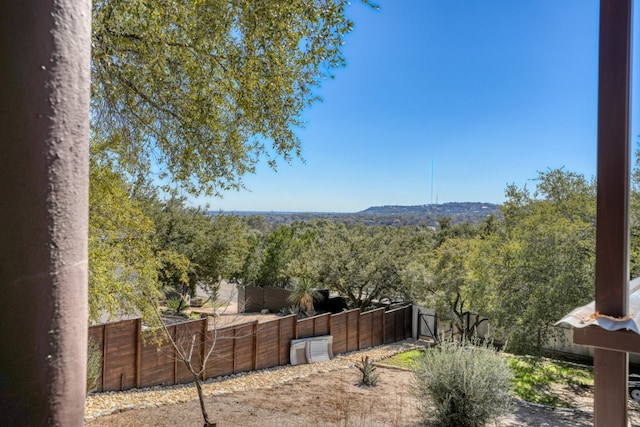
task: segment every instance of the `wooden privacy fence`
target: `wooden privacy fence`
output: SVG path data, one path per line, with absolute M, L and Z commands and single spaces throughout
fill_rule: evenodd
M 213 344 L 213 353 L 206 363 L 204 378 L 210 378 L 289 364 L 289 346 L 292 339 L 329 335 L 333 336 L 333 354 L 339 354 L 403 340 L 412 336 L 412 306 L 386 311 L 382 309 L 361 313 L 358 309 L 335 314 L 325 314 L 298 321 L 297 316 L 289 316 L 261 323 L 255 322 L 220 328 L 214 331 L 207 331 L 207 319 L 194 320 L 168 326 L 169 331 L 176 341 L 184 345 L 187 350 L 195 336 L 194 359 L 201 368 L 204 357 Z M 102 369 L 96 391 L 111 391 L 192 382 L 193 378 L 166 339 L 160 343 L 147 336 L 143 339 L 141 318 L 89 327 L 89 338 L 96 343 L 102 354 Z
M 295 305 L 288 299 L 293 291 L 286 289 L 266 286 L 262 287 L 252 286 L 237 286 L 237 294 L 238 308 L 240 312 L 259 312 L 266 309 L 273 313 L 277 313 L 283 309 Z M 330 297 L 329 289 L 317 290 L 318 294 L 314 300 L 314 305 L 317 310 L 335 313 L 347 308 L 346 298 L 341 297 Z
M 263 308 L 275 313 L 279 312 L 281 309 L 293 305 L 288 299 L 292 292 L 286 289 L 273 287 L 269 287 L 237 286 L 238 298 L 238 305 L 239 311 L 246 312 L 260 312 Z

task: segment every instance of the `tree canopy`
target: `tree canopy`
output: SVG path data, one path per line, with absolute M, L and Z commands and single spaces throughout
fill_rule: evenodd
M 560 169 L 539 172 L 534 192 L 511 185 L 506 189 L 507 199 L 502 207 L 505 219 L 503 231 L 480 241 L 480 248 L 473 260 L 476 281 L 475 290 L 476 302 L 490 319 L 492 324 L 500 328 L 502 336 L 508 339 L 511 350 L 526 352 L 538 351 L 552 332 L 551 326 L 572 309 L 593 299 L 594 291 L 595 242 L 595 184 L 580 175 Z
M 303 110 L 319 99 L 314 91 L 345 62 L 341 50 L 352 23 L 346 16 L 347 0 L 217 0 L 135 1 L 95 0 L 92 8 L 91 167 L 90 307 L 94 320 L 100 311 L 146 313 L 150 307 L 143 298 L 156 298 L 161 287 L 195 287 L 195 283 L 211 283 L 240 271 L 250 249 L 259 254 L 252 245 L 259 239 L 245 236 L 246 225 L 230 217 L 211 218 L 197 210 L 188 210 L 182 200 L 159 201 L 153 188 L 140 198 L 140 187 L 162 185 L 165 190 L 185 190 L 193 194 L 219 195 L 222 190 L 242 188 L 242 176 L 253 171 L 262 157 L 275 169 L 278 158 L 288 161 L 301 154 L 301 144 L 295 132 L 302 124 Z
M 160 2 L 156 0 L 121 1 L 99 0 L 93 2 L 92 67 L 92 119 L 94 152 L 108 158 L 123 171 L 132 175 L 156 172 L 171 185 L 195 193 L 218 194 L 223 190 L 242 187 L 242 175 L 253 172 L 259 157 L 265 157 L 273 168 L 278 157 L 288 160 L 300 155 L 301 145 L 294 131 L 303 124 L 301 117 L 303 110 L 318 99 L 314 91 L 325 79 L 332 77 L 332 70 L 345 64 L 341 50 L 345 35 L 352 29 L 352 22 L 345 16 L 346 0 L 225 0 Z
M 118 175 L 105 166 L 92 161 L 90 170 L 89 231 L 89 315 L 90 321 L 98 321 L 106 315 L 133 314 L 142 314 L 153 320 L 153 309 L 152 301 L 160 296 L 157 284 L 158 259 L 154 253 L 153 248 L 155 233 L 153 221 L 145 212 L 142 205 L 129 197 L 130 186 Z

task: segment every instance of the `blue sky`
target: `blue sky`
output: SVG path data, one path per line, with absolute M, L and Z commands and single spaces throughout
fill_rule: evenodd
M 263 164 L 244 180 L 248 190 L 226 192 L 222 198 L 199 199 L 213 210 L 295 211 L 314 212 L 355 212 L 377 205 L 407 205 L 471 201 L 501 203 L 507 183 L 532 186 L 538 171 L 560 167 L 592 178 L 596 169 L 597 62 L 598 0 L 380 0 L 381 10 L 376 12 L 354 1 L 348 12 L 356 26 L 343 47 L 348 66 L 335 72 L 335 79 L 326 82 L 318 93 L 324 99 L 305 112 L 306 127 L 299 130 L 305 163 L 295 159 L 290 165 L 281 161 L 276 173 Z M 637 120 L 632 120 L 632 144 L 636 146 L 640 129 Z

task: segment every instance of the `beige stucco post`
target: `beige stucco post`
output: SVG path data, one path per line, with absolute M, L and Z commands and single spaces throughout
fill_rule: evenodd
M 86 366 L 87 302 L 88 157 L 91 3 L 87 0 L 1 0 L 0 5 L 0 425 L 39 426 L 83 426 Z

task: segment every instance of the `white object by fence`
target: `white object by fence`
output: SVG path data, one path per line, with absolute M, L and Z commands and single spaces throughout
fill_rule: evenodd
M 331 360 L 333 357 L 332 346 L 333 342 L 333 338 L 330 334 L 326 336 L 322 336 L 291 340 L 290 355 L 290 360 L 292 365 L 304 364 Z

